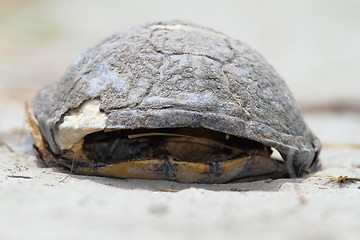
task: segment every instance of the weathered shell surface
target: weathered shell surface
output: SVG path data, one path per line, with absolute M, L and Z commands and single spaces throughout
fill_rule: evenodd
M 100 110 L 107 116 L 104 121 L 105 129 L 165 128 L 180 127 L 202 127 L 254 140 L 278 150 L 284 159 L 291 160 L 296 173 L 300 174 L 312 166 L 320 150 L 320 142 L 305 125 L 297 105 L 286 84 L 276 72 L 264 59 L 261 55 L 247 45 L 210 29 L 188 23 L 173 21 L 175 22 L 161 22 L 128 28 L 110 37 L 81 56 L 68 70 L 64 77 L 58 82 L 42 90 L 33 103 L 33 110 L 43 135 L 54 153 L 59 154 L 62 150 L 54 138 L 54 133 L 66 114 L 90 99 L 100 99 Z

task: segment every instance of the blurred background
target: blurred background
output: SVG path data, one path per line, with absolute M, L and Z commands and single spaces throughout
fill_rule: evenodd
M 109 35 L 126 26 L 159 20 L 182 19 L 210 27 L 248 43 L 256 49 L 273 65 L 288 84 L 303 111 L 342 109 L 360 110 L 360 29 L 360 0 L 275 0 L 271 1 L 263 0 L 190 0 L 175 1 L 165 0 L 121 0 L 0 0 L 0 139 L 14 137 L 24 127 L 24 102 L 30 100 L 42 86 L 58 80 L 77 56 Z

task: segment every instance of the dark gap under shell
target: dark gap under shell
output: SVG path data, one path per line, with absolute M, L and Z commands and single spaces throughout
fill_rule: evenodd
M 237 158 L 244 155 L 256 151 L 256 154 L 270 157 L 271 153 L 271 149 L 258 142 L 203 128 L 166 128 L 162 129 L 145 129 L 125 130 L 106 132 L 105 131 L 90 134 L 85 137 L 83 148 L 83 152 L 91 161 L 108 164 L 129 161 L 144 160 L 156 158 L 161 158 L 165 156 L 170 156 L 177 161 L 206 163 L 215 162 L 221 162 Z

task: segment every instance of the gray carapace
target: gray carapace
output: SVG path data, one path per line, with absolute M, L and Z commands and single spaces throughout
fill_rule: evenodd
M 75 173 L 127 178 L 163 179 L 181 182 L 212 183 L 223 183 L 250 177 L 302 176 L 316 167 L 321 144 L 305 124 L 295 101 L 284 81 L 259 53 L 244 43 L 208 28 L 181 21 L 168 21 L 129 27 L 113 35 L 80 56 L 59 81 L 41 90 L 28 109 L 28 120 L 39 157 L 48 165 L 62 165 L 73 169 Z M 273 150 L 278 151 L 283 159 L 272 158 Z

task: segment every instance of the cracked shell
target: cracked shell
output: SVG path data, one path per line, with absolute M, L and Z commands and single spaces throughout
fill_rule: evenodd
M 28 121 L 38 155 L 47 165 L 62 165 L 70 168 L 76 173 L 125 178 L 163 179 L 181 182 L 222 183 L 249 177 L 270 176 L 299 176 L 309 172 L 317 166 L 317 158 L 321 145 L 319 140 L 313 135 L 304 122 L 294 98 L 285 83 L 271 65 L 258 53 L 246 44 L 211 29 L 185 22 L 169 21 L 130 27 L 113 35 L 80 56 L 59 81 L 41 90 L 28 109 Z M 272 150 L 277 150 L 284 160 L 274 159 L 271 155 Z

